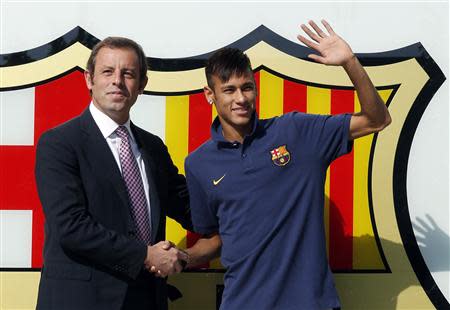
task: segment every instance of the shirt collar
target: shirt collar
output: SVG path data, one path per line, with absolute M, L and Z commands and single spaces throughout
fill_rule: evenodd
M 119 126 L 117 123 L 104 113 L 101 111 L 91 102 L 89 106 L 89 110 L 95 122 L 96 123 L 105 139 L 111 136 Z M 126 127 L 129 133 L 133 140 L 134 140 L 134 138 L 131 131 L 130 124 L 130 119 L 129 119 L 123 124 L 122 125 Z
M 218 116 L 216 116 L 216 117 L 212 124 L 211 129 L 211 136 L 213 141 L 223 143 L 228 143 L 233 144 L 236 142 L 231 142 L 229 141 L 224 138 L 223 133 L 222 127 Z M 253 138 L 258 131 L 260 121 L 256 112 L 253 112 L 252 118 L 251 118 L 250 122 L 252 122 L 252 130 L 250 134 L 245 137 L 244 136 L 244 141 L 246 137 L 250 137 Z

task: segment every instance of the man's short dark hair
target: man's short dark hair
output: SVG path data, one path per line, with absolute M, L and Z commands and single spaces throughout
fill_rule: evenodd
M 121 37 L 108 37 L 103 40 L 99 42 L 94 46 L 87 62 L 87 70 L 91 76 L 93 76 L 95 68 L 97 53 L 103 48 L 109 48 L 113 49 L 118 48 L 130 49 L 134 51 L 138 57 L 139 67 L 139 72 L 140 82 L 143 82 L 147 74 L 148 66 L 146 56 L 142 48 L 139 44 L 132 40 L 127 38 Z
M 222 48 L 217 51 L 212 55 L 209 58 L 206 65 L 205 70 L 208 85 L 210 88 L 214 88 L 212 77 L 215 76 L 219 78 L 221 82 L 226 82 L 234 75 L 239 77 L 249 72 L 252 72 L 251 63 L 247 55 L 243 53 L 240 49 L 234 48 Z

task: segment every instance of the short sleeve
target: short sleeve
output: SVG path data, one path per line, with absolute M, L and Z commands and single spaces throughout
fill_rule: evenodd
M 192 173 L 190 165 L 187 159 L 185 165 L 186 177 L 190 199 L 190 205 L 192 217 L 192 220 L 195 232 L 201 234 L 209 234 L 213 233 L 218 232 L 219 228 L 218 221 L 214 211 L 212 210 L 212 206 L 208 202 L 208 198 L 204 190 L 194 174 Z
M 322 115 L 298 113 L 294 113 L 295 122 L 302 135 L 309 141 L 310 146 L 314 147 L 318 153 L 328 162 L 330 162 L 337 158 L 350 152 L 353 146 L 353 141 L 349 139 L 349 133 L 351 114 L 327 115 Z

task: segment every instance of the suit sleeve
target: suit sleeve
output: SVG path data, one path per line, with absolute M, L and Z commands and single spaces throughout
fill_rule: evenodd
M 93 218 L 90 213 L 80 173 L 79 159 L 73 146 L 66 137 L 62 136 L 61 132 L 50 131 L 42 135 L 37 145 L 35 174 L 38 192 L 45 215 L 48 234 L 47 238 L 56 238 L 65 254 L 73 259 L 84 261 L 88 264 L 114 272 L 134 279 L 142 269 L 147 251 L 146 246 L 141 244 L 137 241 L 115 231 L 106 228 Z

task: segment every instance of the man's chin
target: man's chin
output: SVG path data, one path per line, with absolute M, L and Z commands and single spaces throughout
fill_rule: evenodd
M 240 117 L 234 120 L 233 121 L 234 125 L 238 127 L 243 127 L 248 126 L 251 120 L 251 117 Z

